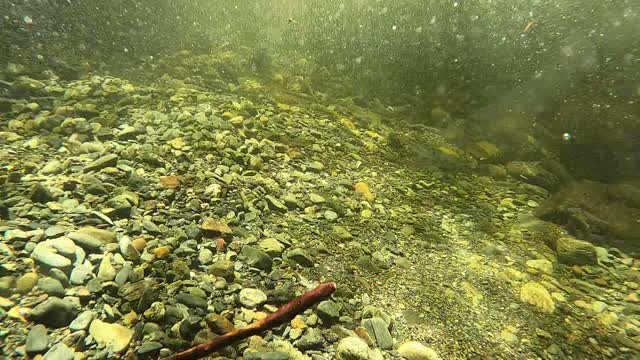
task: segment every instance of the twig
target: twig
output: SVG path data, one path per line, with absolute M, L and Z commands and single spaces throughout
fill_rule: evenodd
M 291 320 L 297 315 L 303 312 L 314 304 L 329 297 L 335 291 L 336 287 L 335 283 L 331 282 L 318 285 L 315 289 L 301 295 L 283 306 L 277 311 L 261 320 L 258 321 L 243 328 L 234 330 L 226 334 L 220 336 L 207 343 L 196 346 L 167 358 L 166 360 L 197 360 L 245 338 L 259 334 L 269 329 L 285 323 Z

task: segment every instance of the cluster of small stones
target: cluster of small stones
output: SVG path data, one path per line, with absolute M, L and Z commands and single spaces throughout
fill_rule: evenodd
M 206 341 L 264 317 L 318 281 L 336 281 L 337 294 L 287 324 L 218 353 L 220 359 L 404 359 L 555 357 L 576 355 L 580 348 L 610 358 L 638 354 L 638 261 L 614 249 L 603 249 L 554 231 L 544 242 L 535 236 L 550 225 L 527 217 L 548 194 L 546 189 L 517 181 L 521 172 L 514 164 L 507 171 L 514 179 L 497 182 L 489 177 L 406 168 L 402 163 L 388 163 L 394 129 L 371 120 L 371 113 L 350 103 L 324 104 L 290 93 L 275 101 L 256 80 L 239 79 L 237 84 L 191 78 L 180 80 L 165 75 L 150 85 L 133 84 L 123 79 L 96 75 L 68 83 L 51 76 L 31 77 L 10 68 L 4 73 L 11 80 L 6 97 L 0 99 L 0 157 L 5 165 L 0 176 L 3 196 L 0 205 L 0 338 L 8 358 L 39 357 L 50 359 L 158 358 Z M 466 162 L 435 132 L 403 129 L 429 150 L 434 162 Z M 289 77 L 278 75 L 275 82 L 287 82 Z

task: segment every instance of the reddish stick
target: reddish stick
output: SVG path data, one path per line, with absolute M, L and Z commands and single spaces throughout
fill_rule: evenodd
M 226 334 L 217 337 L 208 343 L 198 345 L 167 358 L 167 360 L 194 360 L 199 359 L 219 350 L 236 342 L 251 336 L 259 334 L 269 329 L 285 323 L 291 320 L 297 315 L 303 312 L 314 304 L 329 297 L 336 289 L 335 283 L 330 282 L 319 285 L 314 289 L 301 295 L 283 306 L 278 310 L 272 314 L 243 328 L 234 330 Z

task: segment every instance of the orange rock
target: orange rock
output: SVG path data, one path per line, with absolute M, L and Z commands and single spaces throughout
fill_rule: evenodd
M 159 179 L 161 186 L 162 186 L 169 189 L 175 189 L 181 186 L 181 180 L 179 176 L 171 175 L 169 176 L 163 176 Z
M 226 243 L 224 239 L 222 238 L 217 238 L 215 242 L 217 251 L 221 253 L 225 252 L 226 248 Z
M 141 252 L 145 249 L 146 245 L 147 244 L 145 239 L 141 237 L 137 237 L 139 238 L 135 238 L 132 242 L 133 247 L 140 252 Z

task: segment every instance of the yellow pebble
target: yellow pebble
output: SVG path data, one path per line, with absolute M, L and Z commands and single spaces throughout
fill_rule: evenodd
M 357 182 L 354 186 L 356 192 L 362 195 L 366 200 L 370 202 L 374 200 L 374 196 L 371 192 L 368 185 L 364 182 Z
M 297 315 L 292 321 L 291 319 L 291 324 L 292 328 L 297 329 L 302 329 L 307 327 L 307 326 L 303 319 L 300 315 Z
M 161 246 L 153 250 L 153 252 L 154 254 L 157 259 L 162 259 L 167 257 L 170 253 L 170 248 L 167 246 Z

